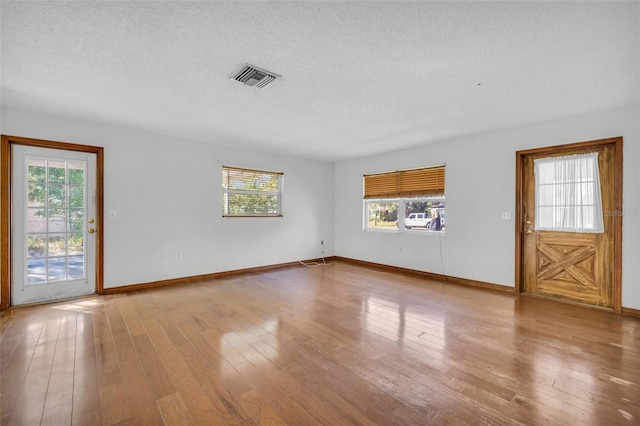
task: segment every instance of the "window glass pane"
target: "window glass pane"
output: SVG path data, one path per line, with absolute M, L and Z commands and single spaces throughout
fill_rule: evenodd
M 554 224 L 555 227 L 560 227 L 563 223 L 569 228 L 575 228 L 577 224 L 576 221 L 576 207 L 571 205 L 567 205 L 563 206 L 556 206 L 560 209 L 560 214 L 557 218 L 561 219 Z
M 76 185 L 69 185 L 69 207 L 83 207 L 84 203 L 84 187 Z
M 229 193 L 227 198 L 228 206 L 228 214 L 235 215 L 273 215 L 278 214 L 279 208 L 279 200 L 277 195 L 248 194 L 244 193 Z
M 29 258 L 27 261 L 27 284 L 34 284 L 41 283 L 46 281 L 46 258 Z
M 49 190 L 48 199 L 48 203 L 49 207 L 65 207 L 66 193 L 64 185 L 58 185 L 50 184 L 48 188 Z
M 28 183 L 28 198 L 27 207 L 38 207 L 46 205 L 46 184 L 34 183 Z
M 284 176 L 280 173 L 222 167 L 222 194 L 223 216 L 281 216 L 282 177 Z
M 29 158 L 28 161 L 28 180 L 31 182 L 46 182 L 46 160 L 41 159 Z
M 66 171 L 66 165 L 64 161 L 55 161 L 49 160 L 49 183 L 65 183 Z
M 555 207 L 551 206 L 542 206 L 538 208 L 536 218 L 541 227 L 545 228 L 549 228 L 553 227 L 554 221 L 553 222 L 554 212 Z
M 83 229 L 83 221 L 77 221 L 69 220 L 68 223 L 68 227 L 67 231 L 70 232 L 81 232 Z
M 69 171 L 68 169 L 69 175 L 69 184 L 84 185 L 84 176 L 85 170 L 84 172 L 85 162 L 68 162 Z
M 593 208 L 590 206 L 583 206 L 582 208 L 581 206 L 582 212 L 582 213 L 581 217 L 583 222 L 581 223 L 581 227 L 586 228 L 593 228 L 594 226 L 594 215 Z
M 396 230 L 398 229 L 398 201 L 370 201 L 366 203 L 367 209 L 367 229 Z
M 45 214 L 46 214 L 44 209 L 30 208 L 27 211 L 27 233 L 46 232 L 47 226 Z
M 84 212 L 83 209 L 69 209 L 69 219 L 72 221 L 83 221 L 84 216 Z
M 538 188 L 539 194 L 538 202 L 540 206 L 548 206 L 553 205 L 554 196 L 554 192 L 555 186 L 553 185 L 542 185 Z
M 568 200 L 569 203 L 575 200 L 576 194 L 575 187 L 575 183 L 565 183 L 557 186 L 557 200 Z
M 79 255 L 83 253 L 83 233 L 72 233 L 68 234 L 67 245 L 68 246 L 67 251 L 69 255 Z
M 45 243 L 46 239 L 46 235 L 37 234 L 35 235 L 29 235 L 27 238 L 27 253 L 29 258 L 36 257 L 42 257 L 46 255 L 45 248 L 46 250 Z
M 66 210 L 62 209 L 48 209 L 48 219 L 47 224 L 48 228 L 48 232 L 66 232 Z
M 62 256 L 66 255 L 66 234 L 48 234 L 48 256 Z
M 604 232 L 598 167 L 597 159 L 599 154 L 594 153 L 534 159 L 536 213 L 535 217 L 535 230 L 575 232 Z
M 84 278 L 84 256 L 70 256 L 67 258 L 68 264 L 68 272 L 69 278 L 75 279 L 76 278 Z
M 550 184 L 555 183 L 554 172 L 554 163 L 543 163 L 538 166 L 537 171 L 536 169 L 539 184 Z
M 445 207 L 445 203 L 443 198 L 420 198 L 416 199 L 409 199 L 404 201 L 405 210 L 404 223 L 404 228 L 413 231 L 436 231 L 440 232 L 444 230 L 446 218 Z
M 59 258 L 48 258 L 48 280 L 64 280 L 67 278 L 66 269 L 66 257 L 61 257 Z
M 589 183 L 584 183 L 580 185 L 581 189 L 581 194 L 582 204 L 585 205 L 594 205 L 594 186 L 593 182 L 587 182 Z

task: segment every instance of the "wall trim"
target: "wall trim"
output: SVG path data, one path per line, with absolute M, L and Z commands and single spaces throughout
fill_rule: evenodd
M 503 292 L 515 292 L 515 288 L 508 286 L 452 276 L 428 272 L 412 269 L 365 261 L 356 259 L 334 256 L 335 261 L 341 261 L 381 270 L 398 273 L 404 275 L 417 276 L 429 279 L 472 287 L 478 287 L 490 290 L 495 290 Z
M 246 274 L 258 273 L 271 270 L 293 267 L 302 267 L 301 262 L 307 263 L 322 262 L 322 258 L 254 267 L 199 275 L 121 286 L 109 288 L 104 288 L 103 294 L 107 295 L 160 287 L 179 284 L 184 284 L 199 281 Z M 513 287 L 457 277 L 416 270 L 361 260 L 337 256 L 323 258 L 325 262 L 340 261 L 357 265 L 399 274 L 413 276 L 417 276 L 438 281 L 491 290 L 505 292 L 515 292 Z
M 302 263 L 330 263 L 335 261 L 349 263 L 365 267 L 408 276 L 418 277 L 470 287 L 479 288 L 485 290 L 513 293 L 519 298 L 520 294 L 515 291 L 514 287 L 434 273 L 372 262 L 339 256 L 329 256 L 331 257 L 320 258 L 240 269 L 157 281 L 135 284 L 103 289 L 102 295 L 111 295 L 167 286 L 191 283 L 205 280 L 265 272 L 265 271 L 295 267 L 305 267 Z M 623 307 L 621 314 L 625 316 L 640 318 L 640 309 Z M 38 304 L 60 302 L 58 301 L 46 301 Z M 606 311 L 615 313 L 612 309 L 602 309 Z M 579 305 L 590 309 L 592 306 Z M 547 299 L 558 302 L 554 299 Z M 533 295 L 523 295 L 528 297 Z M 88 297 L 93 295 L 81 296 Z
M 263 272 L 276 269 L 280 269 L 292 267 L 304 267 L 301 262 L 307 263 L 322 262 L 322 258 L 291 262 L 256 267 L 225 271 L 192 276 L 169 279 L 143 283 L 134 284 L 103 289 L 103 294 L 108 295 L 140 290 L 167 286 L 179 284 L 185 284 L 200 281 L 226 277 L 257 273 Z M 329 262 L 333 260 L 333 257 L 325 257 L 324 261 Z
M 623 315 L 633 317 L 640 318 L 640 309 L 636 309 L 624 307 L 622 307 L 622 313 Z

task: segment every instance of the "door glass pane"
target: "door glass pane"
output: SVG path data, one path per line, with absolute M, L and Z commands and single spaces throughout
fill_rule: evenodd
M 598 164 L 598 153 L 594 153 L 534 159 L 534 164 L 536 212 L 535 217 L 535 229 L 547 231 L 604 233 Z
M 46 256 L 46 246 L 45 248 L 46 234 L 40 234 L 38 235 L 29 235 L 27 239 L 27 252 L 29 258 L 36 257 L 41 257 Z
M 66 234 L 48 234 L 48 247 L 47 256 L 62 256 L 66 254 Z
M 46 212 L 44 209 L 32 208 L 28 208 L 27 211 L 27 232 L 30 233 L 46 232 L 47 228 L 46 217 Z
M 42 159 L 34 158 L 30 158 L 28 162 L 28 181 L 33 182 L 46 182 L 46 160 Z
M 63 208 L 65 207 L 66 193 L 64 185 L 60 185 L 50 184 L 48 187 L 48 205 L 51 209 L 51 207 L 56 207 Z
M 48 225 L 47 232 L 51 233 L 66 232 L 66 209 L 48 209 L 47 211 L 48 221 L 47 219 Z
M 66 258 L 62 257 L 57 258 L 48 258 L 48 281 L 56 281 L 63 280 L 67 278 L 66 269 Z
M 73 233 L 69 235 L 67 242 L 67 251 L 69 255 L 75 255 L 82 254 L 84 250 L 83 251 L 84 244 L 83 237 L 83 233 Z
M 83 221 L 84 219 L 84 210 L 82 209 L 69 209 L 69 220 L 72 221 Z
M 69 184 L 72 184 L 84 186 L 85 180 L 85 164 L 82 162 L 71 162 L 71 160 L 68 164 L 69 170 L 68 169 L 69 179 Z
M 48 167 L 49 173 L 49 183 L 65 183 L 66 173 L 66 168 L 65 161 L 57 161 L 49 160 L 48 164 L 49 168 Z
M 84 225 L 83 213 L 83 209 L 69 209 L 68 226 L 67 232 L 82 232 Z
M 84 256 L 70 256 L 67 258 L 68 264 L 68 275 L 70 279 L 84 278 Z
M 82 207 L 84 204 L 84 187 L 76 185 L 69 185 L 69 207 Z
M 42 207 L 46 205 L 46 184 L 34 183 L 29 183 L 28 188 L 28 196 L 27 207 Z
M 46 258 L 29 258 L 27 261 L 27 267 L 28 271 L 27 280 L 27 284 L 35 284 L 42 283 L 46 282 Z
M 37 284 L 44 282 L 83 278 L 85 274 L 84 243 L 85 211 L 86 207 L 85 186 L 86 162 L 74 160 L 70 161 L 27 157 L 28 177 L 28 195 L 26 203 L 26 234 L 25 234 L 27 261 L 26 267 L 27 283 Z

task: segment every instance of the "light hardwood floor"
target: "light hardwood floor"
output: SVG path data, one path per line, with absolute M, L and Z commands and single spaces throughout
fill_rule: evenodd
M 306 424 L 419 425 L 444 424 L 546 424 L 585 425 L 638 424 L 640 420 L 640 319 L 528 297 L 437 282 L 338 262 L 330 266 L 314 268 L 297 267 L 104 297 L 96 296 L 59 303 L 13 309 L 2 313 L 0 327 L 1 425 L 133 424 L 202 425 Z

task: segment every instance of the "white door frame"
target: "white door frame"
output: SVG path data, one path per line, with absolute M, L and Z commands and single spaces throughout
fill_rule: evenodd
M 95 261 L 95 289 L 97 294 L 103 294 L 104 290 L 103 277 L 103 249 L 104 241 L 103 237 L 104 209 L 103 205 L 104 183 L 103 175 L 104 165 L 104 148 L 102 147 L 28 138 L 2 135 L 0 143 L 0 184 L 2 191 L 2 197 L 0 201 L 0 248 L 2 253 L 0 257 L 0 309 L 7 309 L 11 304 L 12 297 L 11 292 L 13 277 L 11 253 L 13 234 L 11 212 L 11 207 L 13 199 L 11 179 L 13 169 L 12 146 L 17 145 L 91 153 L 96 154 L 96 199 L 95 204 L 96 208 Z

